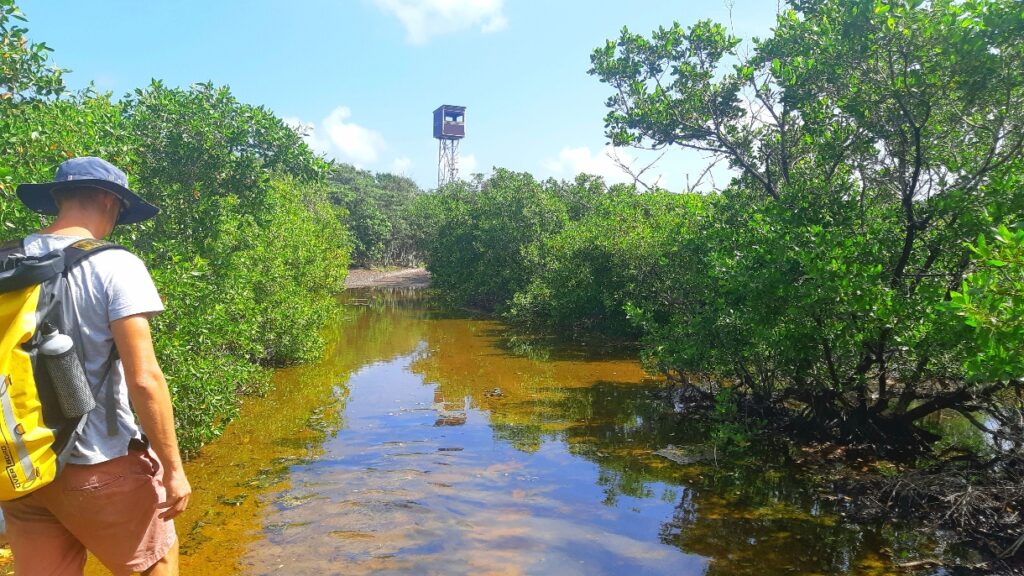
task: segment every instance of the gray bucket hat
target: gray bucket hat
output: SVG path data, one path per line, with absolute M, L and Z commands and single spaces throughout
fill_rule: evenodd
M 63 162 L 58 168 L 53 182 L 19 185 L 16 190 L 17 196 L 27 207 L 38 213 L 55 216 L 59 211 L 53 196 L 54 191 L 73 188 L 97 188 L 109 192 L 121 200 L 124 207 L 116 224 L 130 224 L 140 222 L 156 216 L 159 212 L 159 208 L 142 199 L 138 194 L 129 189 L 126 174 L 110 163 L 98 157 L 76 157 Z

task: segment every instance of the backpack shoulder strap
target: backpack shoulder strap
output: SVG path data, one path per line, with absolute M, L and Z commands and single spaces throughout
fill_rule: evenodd
M 122 246 L 108 241 L 94 239 L 81 239 L 64 248 L 64 272 L 68 271 L 88 257 L 103 251 L 113 249 L 128 250 Z M 119 430 L 117 409 L 118 403 L 117 392 L 113 386 L 108 385 L 106 399 L 107 432 L 109 436 L 116 436 Z M 104 372 L 101 383 L 106 384 L 112 373 L 118 357 L 116 346 L 112 346 L 110 355 L 105 364 Z M 82 336 L 79 332 L 79 342 Z
M 70 270 L 86 258 L 97 253 L 110 249 L 115 249 L 128 250 L 122 246 L 108 241 L 93 239 L 81 239 L 64 248 L 64 261 L 65 271 Z

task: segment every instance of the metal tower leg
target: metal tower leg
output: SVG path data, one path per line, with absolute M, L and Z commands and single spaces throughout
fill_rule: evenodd
M 438 172 L 438 189 L 447 184 L 458 180 L 458 157 L 459 139 L 439 139 Z

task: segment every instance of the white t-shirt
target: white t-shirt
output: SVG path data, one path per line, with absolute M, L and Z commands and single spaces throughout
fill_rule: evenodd
M 138 257 L 124 250 L 106 250 L 85 258 L 69 273 L 69 283 L 81 332 L 86 375 L 98 404 L 89 414 L 81 435 L 69 454 L 68 462 L 76 464 L 95 464 L 126 455 L 130 439 L 140 437 L 140 429 L 131 410 L 121 362 L 117 361 L 106 382 L 102 382 L 108 359 L 114 344 L 110 325 L 113 321 L 140 313 L 151 317 L 165 309 L 145 264 Z M 82 238 L 71 236 L 32 234 L 24 240 L 25 255 L 40 256 L 53 250 L 63 248 Z M 116 435 L 108 434 L 107 411 L 110 404 L 107 386 L 113 386 L 116 392 L 118 430 Z

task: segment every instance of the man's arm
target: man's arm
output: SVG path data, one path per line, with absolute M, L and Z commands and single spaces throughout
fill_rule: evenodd
M 143 428 L 164 468 L 163 480 L 167 495 L 166 501 L 157 506 L 167 508 L 160 518 L 170 519 L 186 509 L 192 491 L 183 468 L 175 431 L 172 405 L 166 381 L 155 356 L 148 319 L 140 314 L 119 319 L 111 322 L 111 329 L 123 367 L 129 396 Z

